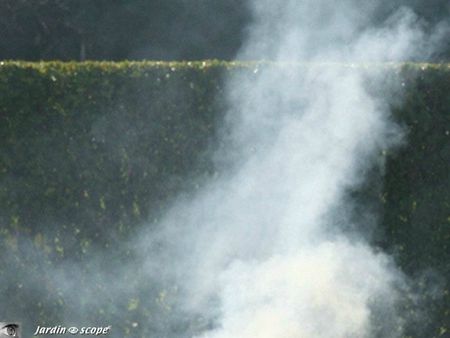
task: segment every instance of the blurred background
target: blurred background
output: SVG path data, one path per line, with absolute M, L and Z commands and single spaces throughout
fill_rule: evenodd
M 144 59 L 165 60 L 234 59 L 245 37 L 247 24 L 252 20 L 247 0 L 83 0 L 0 0 L 0 59 L 39 60 L 140 60 Z M 414 9 L 422 25 L 431 26 L 449 15 L 450 4 L 449 0 L 403 0 L 393 2 L 391 6 L 387 6 L 378 17 L 381 22 L 389 12 L 403 3 Z M 450 40 L 433 57 L 433 61 L 450 60 Z

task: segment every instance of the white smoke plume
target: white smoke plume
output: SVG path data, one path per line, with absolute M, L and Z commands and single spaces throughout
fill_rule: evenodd
M 382 151 L 398 143 L 402 132 L 389 118 L 389 98 L 383 95 L 395 88 L 386 88 L 384 69 L 375 63 L 366 67 L 360 63 L 388 62 L 406 60 L 428 53 L 430 49 L 420 23 L 412 11 L 400 7 L 379 25 L 373 24 L 382 12 L 382 1 L 328 1 L 323 0 L 283 1 L 255 0 L 252 5 L 254 24 L 248 29 L 248 41 L 240 55 L 240 59 L 263 59 L 276 62 L 258 66 L 252 75 L 230 77 L 228 84 L 230 106 L 224 136 L 226 146 L 215 154 L 221 173 L 218 178 L 209 183 L 193 198 L 179 200 L 161 223 L 157 233 L 144 238 L 141 243 L 148 255 L 144 269 L 178 286 L 179 306 L 186 312 L 211 320 L 211 326 L 195 337 L 202 338 L 300 338 L 399 337 L 404 323 L 397 310 L 402 288 L 407 282 L 388 256 L 373 250 L 363 237 L 340 230 L 346 222 L 351 222 L 351 207 L 345 194 L 361 185 L 369 168 L 382 165 Z

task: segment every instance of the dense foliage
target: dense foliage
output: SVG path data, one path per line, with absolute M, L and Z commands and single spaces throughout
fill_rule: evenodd
M 30 313 L 30 321 L 53 325 L 68 300 L 41 272 L 48 267 L 63 264 L 66 260 L 85 262 L 97 251 L 107 252 L 112 261 L 122 261 L 128 253 L 111 249 L 134 234 L 145 220 L 148 226 L 155 224 L 169 201 L 177 194 L 197 188 L 203 177 L 212 175 L 215 169 L 207 153 L 216 145 L 217 128 L 225 106 L 223 98 L 223 75 L 232 72 L 252 72 L 257 65 L 207 61 L 178 63 L 144 62 L 104 63 L 33 63 L 5 62 L 0 64 L 0 228 L 2 252 L 0 276 L 0 291 L 6 304 L 14 304 L 19 313 Z M 405 272 L 416 277 L 418 282 L 410 287 L 427 289 L 430 284 L 439 285 L 432 294 L 426 293 L 421 300 L 429 315 L 417 329 L 427 331 L 426 336 L 443 336 L 450 328 L 450 302 L 448 290 L 450 252 L 448 245 L 450 238 L 450 180 L 449 171 L 450 149 L 450 66 L 409 65 L 390 67 L 406 88 L 405 102 L 394 108 L 395 118 L 406 127 L 408 143 L 397 151 L 387 156 L 387 169 L 383 189 L 375 195 L 384 211 L 381 223 L 384 235 L 380 237 L 378 244 L 392 253 Z M 142 317 L 152 318 L 152 309 L 139 305 L 139 295 L 135 294 L 118 310 L 100 308 L 91 318 L 101 318 L 110 311 L 121 311 L 122 324 L 116 324 L 126 336 L 138 306 Z M 53 297 L 33 293 L 23 276 L 33 276 L 33 282 L 47 288 Z M 17 274 L 11 274 L 11 265 L 16 270 Z
M 422 329 L 422 336 L 444 337 L 450 333 L 450 296 L 449 292 L 450 274 L 450 102 L 450 66 L 437 68 L 431 68 L 423 70 L 411 77 L 417 70 L 405 74 L 406 96 L 402 106 L 394 111 L 399 119 L 406 127 L 408 144 L 388 160 L 382 199 L 384 206 L 384 217 L 381 224 L 386 232 L 385 238 L 387 246 L 395 254 L 404 270 L 410 275 L 415 276 L 417 283 L 412 288 L 424 295 L 421 306 L 429 315 L 417 312 L 417 329 Z M 441 324 L 433 329 L 436 322 Z

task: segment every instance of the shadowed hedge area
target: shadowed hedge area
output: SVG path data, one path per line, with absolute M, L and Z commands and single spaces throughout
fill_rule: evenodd
M 417 312 L 416 332 L 421 332 L 421 337 L 444 337 L 450 334 L 450 296 L 449 292 L 450 272 L 450 90 L 450 65 L 438 67 L 411 69 L 406 69 L 404 74 L 406 93 L 402 107 L 393 110 L 396 117 L 406 128 L 406 139 L 408 143 L 392 156 L 388 158 L 383 192 L 381 199 L 384 204 L 384 215 L 381 224 L 385 233 L 386 245 L 398 260 L 399 264 L 407 274 L 416 277 L 416 283 L 412 288 L 423 295 L 421 313 Z
M 162 208 L 167 198 L 183 185 L 187 175 L 206 170 L 208 166 L 204 155 L 214 130 L 215 107 L 214 100 L 222 69 L 218 67 L 207 67 L 165 63 L 119 64 L 86 63 L 82 64 L 71 63 L 24 64 L 10 63 L 0 67 L 1 135 L 1 183 L 2 224 L 13 230 L 32 232 L 33 236 L 41 230 L 36 224 L 57 231 L 70 228 L 80 236 L 95 236 L 101 242 L 106 232 L 128 233 L 132 224 L 148 219 L 150 210 L 156 212 Z
M 56 325 L 62 322 L 64 310 L 70 303 L 69 297 L 42 273 L 68 261 L 82 263 L 101 252 L 110 259 L 108 264 L 120 264 L 131 259 L 133 254 L 119 244 L 135 235 L 141 226 L 156 224 L 171 200 L 178 194 L 198 189 L 206 177 L 216 175 L 210 152 L 218 146 L 217 135 L 225 109 L 224 76 L 234 72 L 253 72 L 269 63 L 229 63 L 217 61 L 196 62 L 124 62 L 46 63 L 0 62 L 0 231 L 2 252 L 0 276 L 0 292 L 6 304 L 16 304 L 9 317 L 42 325 Z M 401 65 L 367 65 L 367 67 L 388 67 L 406 89 L 403 105 L 394 107 L 394 116 L 407 129 L 407 144 L 388 156 L 383 188 L 372 193 L 383 211 L 381 221 L 382 236 L 377 244 L 392 254 L 405 272 L 418 280 L 411 289 L 426 290 L 420 302 L 426 313 L 409 314 L 417 317 L 421 322 L 410 330 L 413 337 L 438 337 L 450 333 L 450 302 L 448 290 L 450 271 L 450 116 L 450 65 L 405 64 Z M 134 292 L 131 287 L 128 300 L 113 306 L 107 300 L 89 314 L 94 322 L 103 322 L 104 318 L 120 318 L 120 323 L 115 323 L 115 332 L 124 336 L 148 336 L 164 330 L 159 327 L 136 332 L 132 322 L 154 321 L 160 326 L 167 307 L 160 299 L 165 286 L 154 286 Z M 184 318 L 173 331 L 181 335 L 198 330 Z M 26 285 L 29 277 L 49 294 L 36 293 Z M 78 275 L 78 284 L 83 285 L 93 281 Z M 150 294 L 155 301 L 143 303 L 139 298 Z M 108 293 L 99 282 L 98 294 Z

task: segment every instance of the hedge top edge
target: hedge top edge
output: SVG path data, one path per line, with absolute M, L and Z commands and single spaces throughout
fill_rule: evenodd
M 122 61 L 118 62 L 110 61 L 86 61 L 82 62 L 74 61 L 67 62 L 59 61 L 44 61 L 36 62 L 12 60 L 2 60 L 0 63 L 0 70 L 4 67 L 9 67 L 30 68 L 42 71 L 55 68 L 60 69 L 86 68 L 109 69 L 134 69 L 169 68 L 173 70 L 178 69 L 196 69 L 219 68 L 251 68 L 268 65 L 286 67 L 284 66 L 307 67 L 327 67 L 331 66 L 335 67 L 356 68 L 385 67 L 399 69 L 407 67 L 425 70 L 430 68 L 433 69 L 446 71 L 450 70 L 450 63 L 428 63 L 406 62 L 356 62 L 352 63 L 336 62 L 276 62 L 264 60 L 254 61 L 234 61 L 212 60 L 188 61 L 154 61 L 150 60 L 142 61 Z

